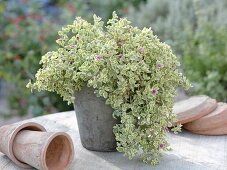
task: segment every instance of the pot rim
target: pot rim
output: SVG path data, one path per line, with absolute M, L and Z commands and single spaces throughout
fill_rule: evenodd
M 71 164 L 73 160 L 75 152 L 74 154 L 74 147 L 73 142 L 71 138 L 67 133 L 63 132 L 50 132 L 54 134 L 50 136 L 46 141 L 44 145 L 45 146 L 42 150 L 41 153 L 42 151 L 41 160 L 41 168 L 44 169 L 48 169 L 48 167 L 46 163 L 46 160 L 47 150 L 50 144 L 53 140 L 55 138 L 59 136 L 63 136 L 64 137 L 68 140 L 69 144 L 69 146 L 71 150 L 69 157 L 67 166 L 63 168 L 66 169 L 71 165 Z
M 17 134 L 22 130 L 26 128 L 28 129 L 26 130 L 32 130 L 37 129 L 34 131 L 39 131 L 46 132 L 46 129 L 41 125 L 37 123 L 33 122 L 28 122 L 24 123 L 16 127 L 16 128 L 11 135 L 10 138 L 8 145 L 8 149 L 10 156 L 11 160 L 16 164 L 19 166 L 26 168 L 30 168 L 33 167 L 29 165 L 23 162 L 22 162 L 16 158 L 13 152 L 13 146 L 14 140 Z

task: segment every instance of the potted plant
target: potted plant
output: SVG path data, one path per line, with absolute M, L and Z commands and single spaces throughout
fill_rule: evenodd
M 102 102 L 107 104 L 105 109 L 107 113 L 109 117 L 97 122 L 101 123 L 106 120 L 112 119 L 112 123 L 108 123 L 115 136 L 118 151 L 126 154 L 130 159 L 139 153 L 144 162 L 149 162 L 154 165 L 158 163 L 158 158 L 162 155 L 162 151 L 170 150 L 169 145 L 165 138 L 168 131 L 168 127 L 171 127 L 176 117 L 172 112 L 172 108 L 174 103 L 173 99 L 176 94 L 176 87 L 182 85 L 189 88 L 190 85 L 186 78 L 176 69 L 179 63 L 169 46 L 159 41 L 150 28 L 145 28 L 141 30 L 136 27 L 131 26 L 129 21 L 123 17 L 119 19 L 114 11 L 112 19 L 108 20 L 106 28 L 100 18 L 94 15 L 94 24 L 89 23 L 78 16 L 72 25 L 68 25 L 58 32 L 61 38 L 56 41 L 60 47 L 57 51 L 48 52 L 41 60 L 42 68 L 38 70 L 36 77 L 36 81 L 28 83 L 27 87 L 40 90 L 54 91 L 61 95 L 69 103 L 75 102 L 76 111 L 78 106 L 80 112 L 84 110 L 92 113 L 76 113 L 79 127 L 80 135 L 83 137 L 84 127 L 94 132 L 98 132 L 105 135 L 105 130 L 109 128 L 96 125 L 95 130 L 92 124 L 83 125 L 91 118 L 101 120 L 100 115 L 96 118 L 92 116 L 93 110 L 86 109 L 86 107 L 96 108 L 89 105 L 95 105 L 99 108 L 103 107 Z M 97 95 L 96 99 L 88 97 L 94 93 Z M 177 126 L 172 129 L 176 131 L 181 128 Z M 81 114 L 87 115 L 87 118 L 81 118 Z M 91 102 L 91 100 L 102 100 L 97 102 Z M 84 100 L 88 102 L 87 106 Z M 88 96 L 87 100 L 84 96 Z

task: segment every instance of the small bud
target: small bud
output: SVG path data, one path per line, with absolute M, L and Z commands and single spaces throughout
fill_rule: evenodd
M 160 144 L 159 146 L 160 148 L 164 148 L 164 144 Z
M 69 46 L 72 48 L 76 47 L 75 43 L 74 45 Z
M 163 67 L 163 65 L 161 64 L 157 64 L 157 67 Z
M 98 55 L 100 56 L 96 56 L 97 59 L 102 59 L 102 56 Z
M 158 90 L 154 89 L 153 88 L 152 93 L 156 93 L 157 91 Z
M 144 50 L 145 49 L 141 48 L 139 50 L 140 53 L 144 52 Z

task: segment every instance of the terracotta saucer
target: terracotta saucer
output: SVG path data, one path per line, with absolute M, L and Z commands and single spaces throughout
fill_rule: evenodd
M 194 96 L 182 101 L 175 103 L 174 108 L 173 106 L 173 111 L 177 116 L 177 120 L 174 124 L 174 125 L 179 124 L 184 124 L 198 119 L 208 114 L 217 108 L 217 104 L 216 100 L 204 95 L 197 95 L 199 96 Z
M 193 131 L 193 133 L 205 135 L 227 135 L 227 124 L 224 124 L 219 127 L 212 129 L 207 130 Z
M 209 114 L 202 117 L 192 122 L 191 122 L 184 124 L 184 128 L 188 130 L 193 132 L 196 131 L 201 131 L 214 129 L 223 125 L 227 123 L 227 103 L 222 103 L 220 102 L 215 110 Z

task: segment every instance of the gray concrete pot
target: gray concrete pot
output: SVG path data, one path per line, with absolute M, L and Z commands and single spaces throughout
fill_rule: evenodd
M 110 105 L 106 105 L 105 103 L 105 99 L 102 97 L 97 97 L 95 93 L 94 95 L 94 89 L 92 88 L 84 87 L 79 91 L 78 91 L 74 94 L 75 98 L 74 106 L 77 118 L 77 119 L 82 146 L 89 150 L 100 151 L 106 152 L 104 151 L 116 151 L 116 142 L 115 137 L 113 133 L 113 126 L 119 122 L 115 119 L 112 117 L 113 110 Z

